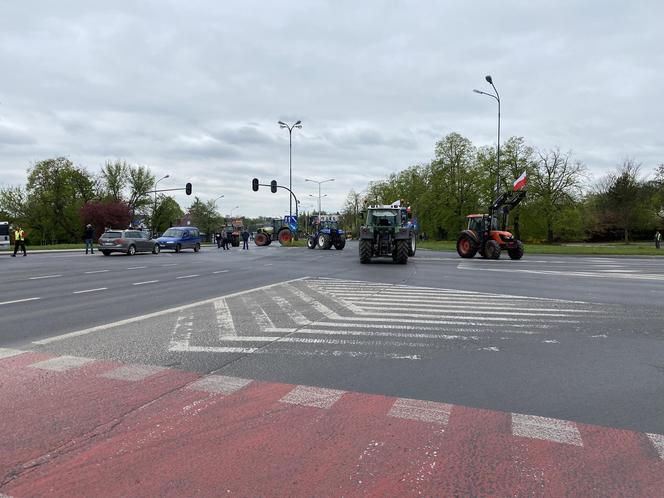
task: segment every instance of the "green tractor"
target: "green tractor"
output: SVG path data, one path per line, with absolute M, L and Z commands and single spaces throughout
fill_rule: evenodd
M 359 237 L 359 250 L 360 262 L 364 264 L 369 263 L 373 257 L 391 257 L 395 263 L 406 264 L 410 255 L 414 255 L 416 244 L 416 228 L 407 218 L 407 211 L 396 205 L 372 205 L 367 208 L 366 224 L 361 227 Z

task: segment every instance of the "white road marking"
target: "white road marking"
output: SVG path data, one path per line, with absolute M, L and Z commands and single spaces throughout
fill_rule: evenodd
M 148 365 L 125 365 L 100 375 L 101 377 L 118 380 L 123 380 L 133 382 L 140 381 L 157 374 L 168 369 L 165 367 L 154 366 Z
M 346 391 L 298 385 L 285 396 L 279 402 L 326 409 L 331 408 L 343 395 Z
M 213 271 L 212 274 L 214 274 L 225 273 L 229 271 L 230 270 L 220 270 L 218 271 Z
M 76 368 L 78 368 L 94 361 L 93 359 L 87 358 L 68 356 L 60 356 L 29 365 L 30 368 L 36 368 L 44 370 L 55 371 L 61 372 Z
M 365 310 L 395 310 L 426 311 L 435 310 L 439 311 L 458 310 L 464 310 L 468 312 L 468 306 L 459 306 L 455 304 L 430 304 L 425 307 L 418 307 L 395 303 L 370 301 L 360 307 Z M 566 309 L 546 308 L 539 308 L 533 307 L 527 308 L 509 307 L 510 311 L 520 311 L 543 312 L 586 313 L 605 313 L 605 311 L 595 310 Z M 495 310 L 497 306 L 481 306 L 473 305 L 472 310 L 479 310 L 488 313 L 486 310 Z
M 93 292 L 107 290 L 106 286 L 101 288 L 90 289 L 78 291 L 74 291 L 73 294 L 79 294 Z
M 179 264 L 177 263 L 172 263 L 168 264 L 164 264 L 160 265 L 162 267 L 169 267 L 176 266 Z
M 101 270 L 87 271 L 83 273 L 88 274 L 103 273 L 111 271 L 107 269 L 102 269 L 104 270 Z
M 314 329 L 308 328 L 293 329 L 273 328 L 274 329 L 267 328 L 262 331 L 266 333 L 291 333 L 317 335 L 353 336 L 374 337 L 391 337 L 404 338 L 427 339 L 455 340 L 470 341 L 476 341 L 480 339 L 479 337 L 462 335 L 438 334 L 413 333 L 395 332 L 358 331 Z
M 188 275 L 176 277 L 176 279 L 184 279 L 198 277 L 200 276 L 196 274 L 191 274 L 193 275 Z
M 148 267 L 146 266 L 136 266 L 134 267 L 128 267 L 127 270 L 143 269 Z
M 24 353 L 28 351 L 26 351 L 6 348 L 0 348 L 0 359 L 7 358 L 19 355 Z
M 415 323 L 436 324 L 440 323 L 447 324 L 462 324 L 487 325 L 492 321 L 513 322 L 532 322 L 532 318 L 485 317 L 488 319 L 484 322 L 470 321 L 468 320 L 476 320 L 480 317 L 474 316 L 456 316 L 442 315 L 406 315 L 398 313 L 367 313 L 368 316 L 355 316 L 351 317 L 343 316 L 335 316 L 330 318 L 343 321 L 387 322 L 402 322 Z M 577 320 L 553 320 L 547 319 L 547 323 L 581 323 Z M 446 318 L 455 320 L 454 321 L 442 320 Z M 419 316 L 425 317 L 430 319 L 420 319 Z
M 339 317 L 339 316 L 336 312 L 319 302 L 315 300 L 299 289 L 287 282 L 287 288 L 302 300 L 306 303 L 311 305 L 315 309 L 320 312 L 323 316 L 329 319 L 335 319 Z
M 219 340 L 233 342 L 262 342 L 279 344 L 284 343 L 320 344 L 337 345 L 375 346 L 409 347 L 416 348 L 430 348 L 432 343 L 408 342 L 386 341 L 368 341 L 349 339 L 334 339 L 320 338 L 298 337 L 258 336 L 238 336 L 230 338 L 224 337 Z
M 261 329 L 268 328 L 273 328 L 274 324 L 268 315 L 265 311 L 257 302 L 253 301 L 249 301 L 245 298 L 242 298 L 246 308 L 252 316 Z
M 485 347 L 479 348 L 477 349 L 481 351 L 487 351 L 498 352 L 501 350 L 497 347 L 493 346 L 489 347 Z
M 219 326 L 219 335 L 221 339 L 238 336 L 233 320 L 228 304 L 226 299 L 218 299 L 214 304 L 218 326 Z
M 655 448 L 660 458 L 660 459 L 664 460 L 664 435 L 655 434 L 651 433 L 647 433 L 646 435 L 649 439 Z
M 567 421 L 556 419 L 537 416 L 512 413 L 512 435 L 551 441 L 579 446 L 583 446 L 583 444 L 580 433 L 575 423 Z
M 448 423 L 452 408 L 452 405 L 429 401 L 418 400 L 403 398 L 399 398 L 394 403 L 387 416 L 420 421 L 438 423 L 444 425 Z
M 477 323 L 457 322 L 456 324 L 472 325 L 474 327 L 480 327 L 484 325 L 485 328 L 466 328 L 458 327 L 454 328 L 446 327 L 432 327 L 417 325 L 383 323 L 379 324 L 369 323 L 340 323 L 319 321 L 315 322 L 315 326 L 328 327 L 357 328 L 374 329 L 393 329 L 401 331 L 430 331 L 460 333 L 494 333 L 496 327 L 514 327 L 518 328 L 522 327 L 535 328 L 549 328 L 551 326 L 530 324 L 526 325 L 504 324 L 496 324 L 490 321 L 485 324 Z M 521 330 L 500 330 L 500 334 L 519 334 L 532 335 L 541 334 L 541 331 Z M 436 322 L 443 324 L 446 322 Z
M 168 351 L 177 352 L 195 352 L 218 353 L 227 353 L 250 354 L 256 352 L 258 348 L 228 347 L 219 347 L 197 346 L 190 346 L 187 342 L 177 341 L 172 341 Z
M 559 341 L 557 340 L 543 340 L 542 343 L 553 344 L 559 344 Z
M 254 292 L 257 290 L 265 289 L 301 280 L 308 277 L 302 277 L 288 281 L 272 284 L 255 289 L 250 289 L 193 303 L 151 313 L 130 318 L 106 324 L 64 334 L 33 342 L 33 344 L 38 344 L 42 345 L 88 334 L 95 332 L 122 326 L 133 323 L 182 311 L 203 305 L 213 303 L 218 299 L 234 297 Z
M 193 383 L 188 385 L 187 388 L 192 390 L 201 391 L 213 394 L 218 394 L 229 395 L 245 387 L 250 384 L 253 380 L 219 375 L 208 375 L 201 378 Z
M 62 274 L 54 274 L 52 275 L 48 275 L 32 277 L 29 277 L 29 281 L 30 280 L 46 279 L 51 278 L 62 277 Z
M 29 298 L 14 300 L 10 301 L 0 302 L 0 305 L 12 304 L 17 303 L 32 301 L 42 299 L 39 297 L 32 297 L 34 298 Z
M 301 313 L 286 299 L 280 296 L 276 295 L 272 295 L 271 298 L 281 309 L 284 312 L 299 326 L 308 325 L 312 322 L 308 318 Z
M 606 334 L 599 334 L 597 335 L 592 335 L 589 337 L 594 338 L 606 338 L 609 336 Z
M 139 285 L 142 285 L 154 283 L 158 283 L 160 281 L 158 280 L 149 280 L 151 281 L 138 282 L 131 284 L 135 286 Z

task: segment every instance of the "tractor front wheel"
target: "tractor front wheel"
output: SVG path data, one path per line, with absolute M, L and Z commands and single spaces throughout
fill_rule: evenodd
M 465 258 L 473 258 L 476 254 L 478 249 L 476 241 L 469 235 L 464 233 L 459 236 L 456 247 L 458 253 L 460 257 Z
M 409 244 L 408 256 L 411 257 L 415 255 L 417 247 L 416 246 L 416 237 L 415 233 L 411 233 L 411 238 Z
M 336 242 L 335 240 L 334 246 L 336 250 L 343 250 L 345 246 L 346 242 L 344 238 L 339 238 Z
M 394 261 L 398 264 L 406 264 L 408 260 L 408 254 L 409 250 L 410 242 L 409 240 L 397 240 L 396 243 L 395 254 Z
M 369 263 L 371 261 L 372 253 L 372 241 L 368 240 L 359 240 L 359 250 L 360 262 L 363 264 Z
M 512 249 L 508 249 L 508 254 L 511 260 L 518 260 L 522 258 L 524 254 L 524 247 L 522 242 L 521 241 L 517 241 L 516 243 L 516 247 Z
M 494 240 L 490 240 L 486 242 L 485 249 L 485 255 L 487 259 L 499 259 L 501 254 L 501 249 L 499 244 Z
M 258 246 L 264 246 L 268 245 L 268 236 L 264 233 L 257 233 L 254 237 L 255 244 Z
M 316 245 L 316 241 L 315 237 L 309 237 L 307 240 L 307 247 L 310 249 L 315 249 Z

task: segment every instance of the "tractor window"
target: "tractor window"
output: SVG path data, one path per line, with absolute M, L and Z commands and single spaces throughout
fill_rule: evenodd
M 375 210 L 369 212 L 368 217 L 368 224 L 371 225 L 385 226 L 392 227 L 396 226 L 397 218 L 397 212 L 388 210 Z
M 476 233 L 478 233 L 482 231 L 482 218 L 480 217 L 470 217 L 472 218 L 468 218 L 468 229 L 473 231 Z

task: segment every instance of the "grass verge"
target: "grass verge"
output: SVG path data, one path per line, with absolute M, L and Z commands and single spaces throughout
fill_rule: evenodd
M 583 243 L 557 244 L 525 244 L 525 250 L 526 254 L 550 254 L 573 255 L 614 255 L 637 256 L 645 255 L 650 256 L 664 256 L 664 249 L 657 250 L 654 246 L 654 243 L 638 242 L 627 244 L 619 242 L 613 243 L 589 244 Z M 426 241 L 417 243 L 419 248 L 440 251 L 456 251 L 456 245 L 455 241 Z

